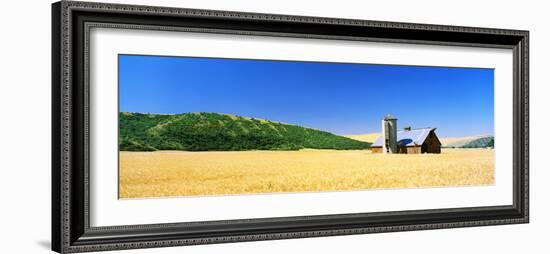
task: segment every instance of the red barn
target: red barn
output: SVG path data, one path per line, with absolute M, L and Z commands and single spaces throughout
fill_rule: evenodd
M 412 129 L 408 126 L 401 131 L 396 131 L 397 119 L 389 114 L 382 121 L 382 134 L 371 146 L 372 153 L 405 153 L 409 154 L 430 153 L 441 153 L 441 143 L 436 134 L 435 133 L 436 128 L 428 128 Z

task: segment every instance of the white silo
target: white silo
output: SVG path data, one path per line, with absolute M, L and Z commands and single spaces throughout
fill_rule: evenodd
M 397 148 L 397 118 L 396 118 L 390 114 L 387 114 L 382 121 L 382 133 L 384 137 L 384 141 L 382 145 L 382 153 L 398 153 Z

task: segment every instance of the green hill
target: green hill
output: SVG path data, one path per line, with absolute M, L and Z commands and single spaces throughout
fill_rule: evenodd
M 485 148 L 494 147 L 494 137 L 492 136 L 480 136 L 478 137 L 471 137 L 465 138 L 461 140 L 457 140 L 453 142 L 449 142 L 448 144 L 443 145 L 443 147 L 452 148 Z
M 253 150 L 296 150 L 304 148 L 323 149 L 364 149 L 369 148 L 371 143 L 363 142 L 332 134 L 328 132 L 260 119 L 249 118 L 231 115 L 212 113 L 190 113 L 171 115 L 128 113 L 119 113 L 119 150 L 124 151 L 184 150 L 189 151 L 230 151 Z

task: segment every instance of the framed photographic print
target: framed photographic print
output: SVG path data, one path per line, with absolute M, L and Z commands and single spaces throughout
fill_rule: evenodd
M 52 250 L 64 253 L 216 243 L 507 224 L 528 223 L 528 31 L 387 22 L 96 3 L 61 1 L 52 5 L 52 134 Z

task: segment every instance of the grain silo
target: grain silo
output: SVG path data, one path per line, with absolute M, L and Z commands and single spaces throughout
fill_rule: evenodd
M 390 114 L 387 114 L 382 120 L 382 134 L 384 138 L 384 140 L 382 150 L 383 153 L 398 153 L 397 146 L 397 118 L 396 118 Z

